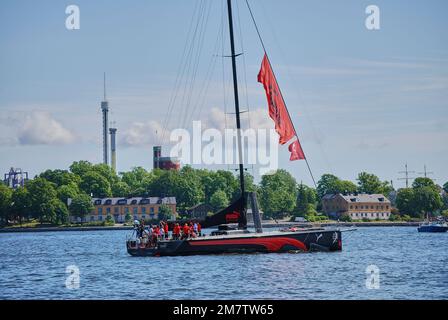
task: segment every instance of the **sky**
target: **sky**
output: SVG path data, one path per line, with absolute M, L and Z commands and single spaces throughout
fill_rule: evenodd
M 0 168 L 5 173 L 11 167 L 20 167 L 32 176 L 48 169 L 67 169 L 73 161 L 86 160 L 96 163 L 102 162 L 100 102 L 103 98 L 103 72 L 107 72 L 107 95 L 111 118 L 118 130 L 117 171 L 126 171 L 136 166 L 152 169 L 152 146 L 161 142 L 165 154 L 171 147 L 163 133 L 178 128 L 191 129 L 193 120 L 200 120 L 210 128 L 232 127 L 234 121 L 230 58 L 227 14 L 224 0 L 113 0 L 83 0 L 57 1 L 5 0 L 0 3 Z M 365 171 L 377 174 L 383 180 L 392 180 L 395 187 L 404 187 L 404 180 L 398 180 L 407 162 L 412 177 L 420 176 L 425 164 L 439 185 L 448 181 L 448 34 L 448 1 L 385 0 L 351 1 L 317 0 L 249 0 L 268 54 L 314 176 L 331 173 L 354 182 L 359 172 Z M 244 54 L 237 58 L 241 107 L 243 128 L 272 128 L 263 87 L 256 81 L 263 52 L 244 0 L 233 0 L 236 51 Z M 288 170 L 298 181 L 313 184 L 304 161 L 290 162 L 286 145 L 279 149 L 279 167 Z M 366 7 L 373 4 L 380 8 L 380 30 L 368 30 L 365 25 Z M 76 4 L 80 10 L 80 30 L 66 29 L 66 8 Z M 197 166 L 214 169 L 234 169 L 225 165 Z M 256 164 L 249 171 L 259 178 Z

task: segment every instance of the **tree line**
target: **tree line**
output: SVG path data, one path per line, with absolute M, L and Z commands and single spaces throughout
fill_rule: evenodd
M 106 164 L 93 164 L 87 161 L 80 161 L 72 163 L 68 170 L 46 170 L 27 182 L 26 186 L 13 190 L 0 183 L 0 218 L 3 226 L 10 221 L 20 222 L 34 219 L 42 223 L 67 224 L 70 213 L 76 216 L 83 216 L 92 210 L 91 196 L 100 198 L 111 197 L 160 197 L 171 196 L 176 197 L 178 210 L 181 214 L 186 209 L 200 203 L 209 204 L 215 211 L 223 208 L 239 197 L 239 178 L 231 172 L 223 170 L 212 171 L 184 166 L 180 171 L 168 171 L 157 169 L 149 171 L 141 167 L 136 167 L 129 171 L 117 174 Z M 442 188 L 438 186 L 429 178 L 417 178 L 411 188 L 401 189 L 394 194 L 392 185 L 386 181 L 381 181 L 376 175 L 364 172 L 358 175 L 356 184 L 325 173 L 318 182 L 316 189 L 297 182 L 293 176 L 285 170 L 281 169 L 272 174 L 262 176 L 260 183 L 255 185 L 253 177 L 249 173 L 245 173 L 246 190 L 257 192 L 260 207 L 265 217 L 278 219 L 288 216 L 305 216 L 311 221 L 327 218 L 320 213 L 322 197 L 326 194 L 333 193 L 351 194 L 356 193 L 378 193 L 393 197 L 392 201 L 397 207 L 400 213 L 416 217 L 422 216 L 426 213 L 448 208 L 448 200 L 445 192 L 442 196 Z M 67 205 L 67 198 L 72 198 L 71 206 Z M 443 187 L 448 190 L 448 182 Z

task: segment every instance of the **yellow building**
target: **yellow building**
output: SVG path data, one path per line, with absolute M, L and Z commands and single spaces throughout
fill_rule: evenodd
M 124 223 L 126 215 L 130 215 L 135 220 L 158 219 L 158 214 L 161 206 L 164 205 L 168 206 L 175 215 L 176 213 L 176 197 L 166 197 L 162 198 L 156 197 L 150 197 L 146 198 L 140 197 L 133 197 L 131 198 L 93 198 L 92 200 L 94 207 L 91 213 L 84 218 L 84 222 L 104 221 L 108 215 L 112 216 L 117 223 Z M 80 221 L 79 218 L 71 217 L 71 221 Z
M 333 218 L 340 218 L 342 215 L 347 214 L 354 220 L 368 219 L 373 220 L 377 219 L 384 220 L 388 220 L 391 213 L 391 203 L 383 194 L 365 194 L 349 195 L 345 196 L 341 194 L 328 194 L 323 197 L 322 202 L 322 208 L 324 213 Z

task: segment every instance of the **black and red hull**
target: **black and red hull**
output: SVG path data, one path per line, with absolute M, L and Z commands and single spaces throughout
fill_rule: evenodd
M 289 232 L 283 232 L 279 231 L 263 233 L 259 234 L 253 233 L 238 235 L 210 236 L 187 240 L 175 240 L 159 241 L 156 247 L 147 247 L 134 241 L 127 241 L 127 250 L 130 255 L 135 256 L 176 256 L 195 255 L 218 254 L 235 254 L 258 253 L 304 252 L 317 251 L 338 251 L 342 250 L 342 244 L 341 231 L 336 229 L 334 230 L 318 229 L 320 230 L 312 230 Z

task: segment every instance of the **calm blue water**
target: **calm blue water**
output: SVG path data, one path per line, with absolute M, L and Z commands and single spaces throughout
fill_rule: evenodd
M 413 227 L 392 227 L 387 228 L 359 228 L 356 232 L 343 233 L 344 249 L 341 253 L 274 254 L 174 257 L 153 258 L 128 256 L 125 249 L 126 231 L 67 232 L 41 233 L 0 234 L 0 299 L 260 299 L 264 298 L 273 299 L 448 299 L 448 234 L 421 234 Z M 80 270 L 80 289 L 72 290 L 65 288 L 67 265 L 77 265 Z M 373 264 L 379 268 L 379 289 L 366 289 L 366 267 Z

